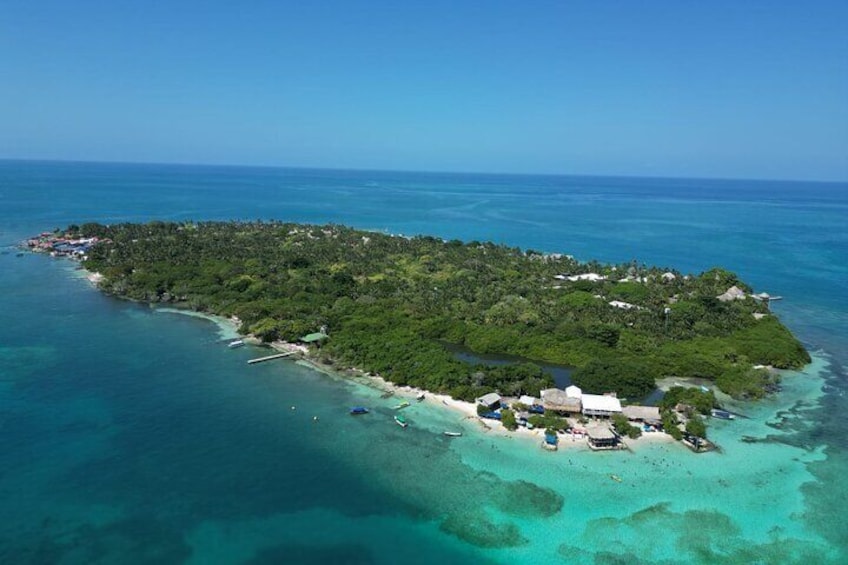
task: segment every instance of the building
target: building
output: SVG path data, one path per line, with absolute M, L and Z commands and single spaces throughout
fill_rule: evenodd
M 622 413 L 622 407 L 618 398 L 611 396 L 604 395 L 582 394 L 582 413 L 587 416 L 594 416 L 609 417 L 616 413 Z
M 485 395 L 481 397 L 477 398 L 477 403 L 486 407 L 491 410 L 495 410 L 500 408 L 502 399 L 500 395 L 496 393 L 492 392 Z
M 660 411 L 658 407 L 633 405 L 631 406 L 625 406 L 621 409 L 623 414 L 629 421 L 638 421 L 653 425 L 660 423 L 661 419 Z
M 586 431 L 588 444 L 591 449 L 598 450 L 619 449 L 621 446 L 618 436 L 606 426 L 589 426 Z
M 519 403 L 529 407 L 535 406 L 540 404 L 540 400 L 534 397 L 527 395 L 522 395 L 519 399 Z
M 737 300 L 744 300 L 746 296 L 745 292 L 736 286 L 730 287 L 726 292 L 716 297 L 719 301 L 726 302 Z
M 555 388 L 541 391 L 541 399 L 542 405 L 546 411 L 549 410 L 557 412 L 565 412 L 575 414 L 580 414 L 582 405 L 580 398 L 569 397 L 566 392 Z
M 569 385 L 565 390 L 565 392 L 568 397 L 580 399 L 582 396 L 582 390 L 578 386 L 574 385 Z
M 566 276 L 567 280 L 572 282 L 581 281 L 585 281 L 598 282 L 606 280 L 606 277 L 595 273 L 587 273 L 570 276 Z
M 323 341 L 330 337 L 324 333 L 320 332 L 314 332 L 316 333 L 311 333 L 300 338 L 300 341 L 307 344 L 319 344 Z
M 614 300 L 607 303 L 610 304 L 608 305 L 618 308 L 626 310 L 635 309 L 639 310 L 643 309 L 642 307 L 629 303 L 618 300 Z

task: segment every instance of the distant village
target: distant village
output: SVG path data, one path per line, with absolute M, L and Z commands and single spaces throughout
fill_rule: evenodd
M 72 239 L 50 232 L 43 232 L 36 236 L 28 239 L 26 243 L 28 248 L 35 252 L 49 253 L 52 257 L 66 257 L 80 260 L 84 259 L 91 247 L 100 241 L 98 237 Z

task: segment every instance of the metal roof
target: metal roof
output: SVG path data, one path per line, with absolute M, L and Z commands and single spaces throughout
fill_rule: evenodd
M 329 336 L 323 333 L 319 332 L 315 332 L 302 337 L 301 341 L 305 343 L 311 343 L 323 340 L 328 338 Z
M 621 404 L 618 398 L 610 396 L 602 395 L 586 394 L 584 393 L 581 398 L 584 412 L 591 411 L 616 412 L 621 412 L 622 410 Z
M 477 399 L 478 403 L 485 404 L 483 405 L 490 406 L 500 402 L 502 397 L 498 394 L 493 392 L 485 395 Z

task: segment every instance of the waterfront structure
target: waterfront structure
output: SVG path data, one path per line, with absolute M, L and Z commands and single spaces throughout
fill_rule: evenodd
M 565 412 L 575 414 L 581 413 L 581 399 L 568 396 L 566 392 L 555 388 L 541 391 L 541 402 L 546 411 L 549 410 L 557 412 Z
M 492 392 L 485 395 L 481 397 L 477 398 L 477 403 L 486 407 L 491 410 L 495 410 L 500 408 L 502 399 L 500 395 L 496 393 Z
M 619 399 L 613 396 L 604 395 L 582 394 L 581 400 L 582 402 L 582 413 L 587 416 L 602 417 L 609 417 L 614 414 L 622 412 L 622 407 Z
M 599 426 L 591 426 L 586 428 L 587 441 L 590 448 L 594 450 L 603 450 L 618 449 L 622 447 L 618 436 L 607 426 L 601 425 Z
M 630 405 L 622 407 L 622 413 L 629 421 L 638 421 L 650 424 L 656 424 L 662 421 L 659 408 L 651 406 Z

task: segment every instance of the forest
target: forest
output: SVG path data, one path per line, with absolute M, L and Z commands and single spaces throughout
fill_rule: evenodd
M 190 222 L 153 222 L 142 224 L 81 224 L 63 230 L 68 237 L 99 237 L 83 262 L 85 269 L 102 274 L 101 289 L 120 297 L 240 318 L 242 333 L 255 335 L 265 341 L 292 341 L 323 328 L 330 337 L 313 354 L 326 363 L 377 373 L 398 385 L 408 384 L 469 401 L 494 389 L 504 395 L 535 394 L 553 384 L 550 376 L 531 363 L 497 367 L 473 366 L 457 359 L 443 344 L 455 344 L 481 354 L 504 354 L 574 367 L 573 380 L 587 393 L 617 392 L 619 396 L 637 400 L 652 391 L 657 377 L 703 377 L 734 397 L 755 398 L 767 392 L 770 381 L 755 365 L 798 369 L 811 359 L 804 348 L 762 301 L 749 297 L 724 302 L 716 298 L 734 285 L 749 295 L 753 290 L 731 272 L 717 267 L 694 276 L 634 262 L 617 265 L 578 261 L 569 256 L 476 241 L 443 240 L 432 236 L 405 237 L 335 225 L 306 225 L 274 221 Z

